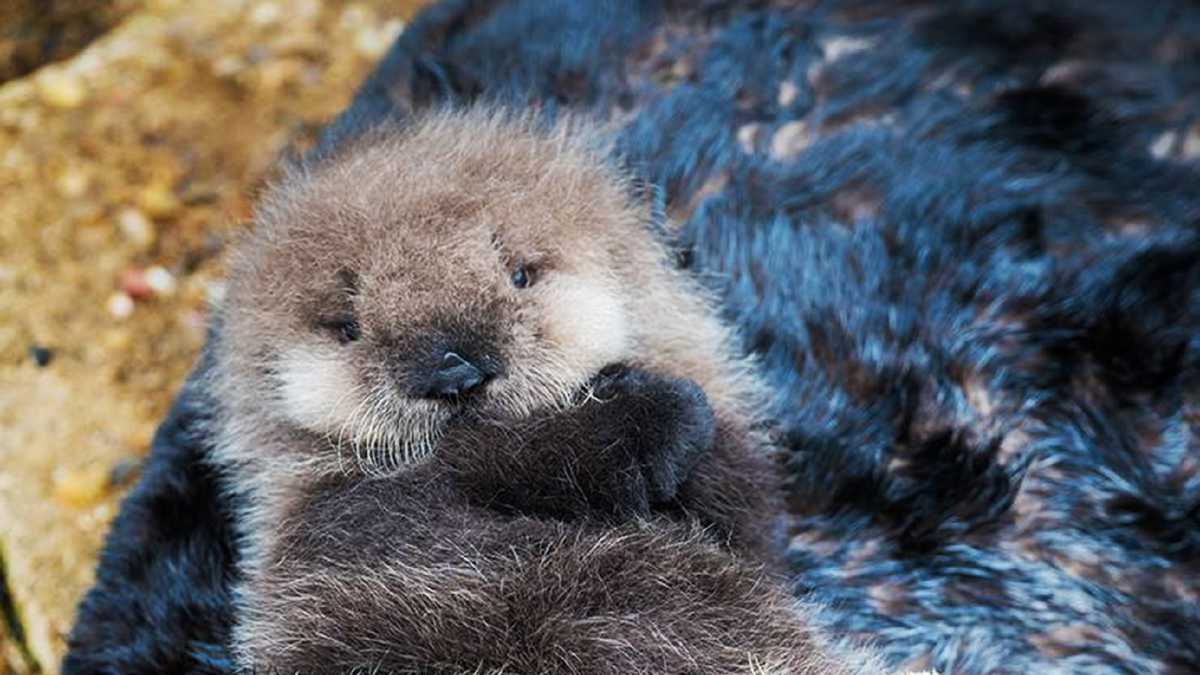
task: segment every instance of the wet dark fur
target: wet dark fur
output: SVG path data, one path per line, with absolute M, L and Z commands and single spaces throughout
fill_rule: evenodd
M 906 2 L 513 2 L 443 2 L 413 24 L 317 150 L 327 152 L 375 121 L 448 97 L 586 110 L 622 121 L 621 150 L 663 212 L 679 222 L 680 261 L 711 282 L 777 390 L 775 413 L 789 450 L 790 556 L 796 591 L 832 607 L 821 616 L 830 632 L 870 637 L 892 662 L 953 672 L 1195 673 L 1200 657 L 1200 460 L 1197 449 L 1200 312 L 1200 177 L 1184 133 L 1200 119 L 1200 10 L 1190 3 Z M 66 672 L 159 672 L 180 663 L 227 672 L 221 649 L 229 623 L 228 506 L 202 468 L 204 392 L 186 388 L 156 443 L 145 477 L 123 507 L 72 636 Z M 872 47 L 830 59 L 837 37 L 868 39 Z

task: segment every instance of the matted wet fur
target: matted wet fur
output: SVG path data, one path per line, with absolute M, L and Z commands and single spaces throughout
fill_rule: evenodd
M 1200 121 L 1200 8 L 1190 2 L 884 1 L 454 0 L 437 4 L 412 24 L 349 108 L 325 133 L 318 153 L 335 151 L 366 128 L 437 102 L 488 99 L 515 109 L 572 110 L 619 126 L 617 150 L 641 181 L 658 187 L 656 206 L 674 225 L 682 264 L 713 288 L 748 349 L 762 358 L 787 454 L 790 569 L 796 593 L 831 607 L 813 617 L 833 633 L 869 639 L 891 664 L 959 673 L 1193 673 L 1200 662 L 1200 551 L 1197 413 L 1198 253 Z M 177 663 L 226 672 L 232 550 L 227 528 L 236 500 L 220 496 L 203 462 L 211 443 L 203 364 L 163 428 L 144 479 L 123 507 L 73 634 L 69 672 L 154 672 Z
M 652 213 L 597 144 L 600 132 L 569 120 L 548 128 L 536 119 L 477 109 L 435 111 L 370 133 L 334 153 L 292 168 L 261 198 L 252 231 L 231 255 L 228 290 L 217 315 L 211 387 L 217 402 L 213 459 L 245 508 L 238 517 L 241 574 L 232 649 L 244 670 L 286 672 L 735 673 L 767 668 L 789 672 L 861 672 L 807 625 L 803 608 L 769 571 L 777 483 L 756 411 L 762 407 L 756 383 L 697 284 L 679 270 L 652 230 Z

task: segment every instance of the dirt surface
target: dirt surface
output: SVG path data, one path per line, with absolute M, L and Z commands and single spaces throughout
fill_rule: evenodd
M 67 14 L 56 31 L 71 37 L 49 45 L 18 3 L 3 10 L 0 52 L 0 102 L 0 553 L 7 585 L 6 624 L 0 627 L 0 672 L 56 671 L 77 601 L 92 580 L 94 558 L 121 494 L 135 480 L 152 432 L 202 344 L 207 303 L 220 294 L 220 251 L 248 215 L 254 193 L 283 151 L 308 141 L 321 124 L 337 113 L 420 1 L 354 3 L 314 0 L 283 2 L 147 0 L 96 4 L 98 13 Z

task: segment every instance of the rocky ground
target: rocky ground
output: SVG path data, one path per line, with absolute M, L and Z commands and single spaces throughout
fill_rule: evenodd
M 0 572 L 0 673 L 56 672 L 77 600 L 90 584 L 95 555 L 122 493 L 136 477 L 152 432 L 201 345 L 207 303 L 219 294 L 222 244 L 247 220 L 252 197 L 281 153 L 308 140 L 342 105 L 420 1 L 341 2 L 333 0 L 261 1 L 111 0 L 100 2 L 16 0 L 0 9 Z

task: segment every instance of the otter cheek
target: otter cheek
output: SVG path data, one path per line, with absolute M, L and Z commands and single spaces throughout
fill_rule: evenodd
M 352 371 L 342 355 L 331 349 L 318 347 L 298 347 L 286 351 L 280 360 L 279 377 L 284 409 L 290 420 L 304 428 L 319 432 L 333 432 L 339 429 L 352 415 L 359 403 Z
M 575 361 L 578 368 L 589 371 L 626 358 L 629 352 L 631 339 L 626 314 L 616 295 L 600 284 L 574 280 L 562 279 L 557 282 L 551 297 L 547 298 L 547 306 L 553 309 L 548 327 L 549 338 L 560 347 L 567 358 Z

